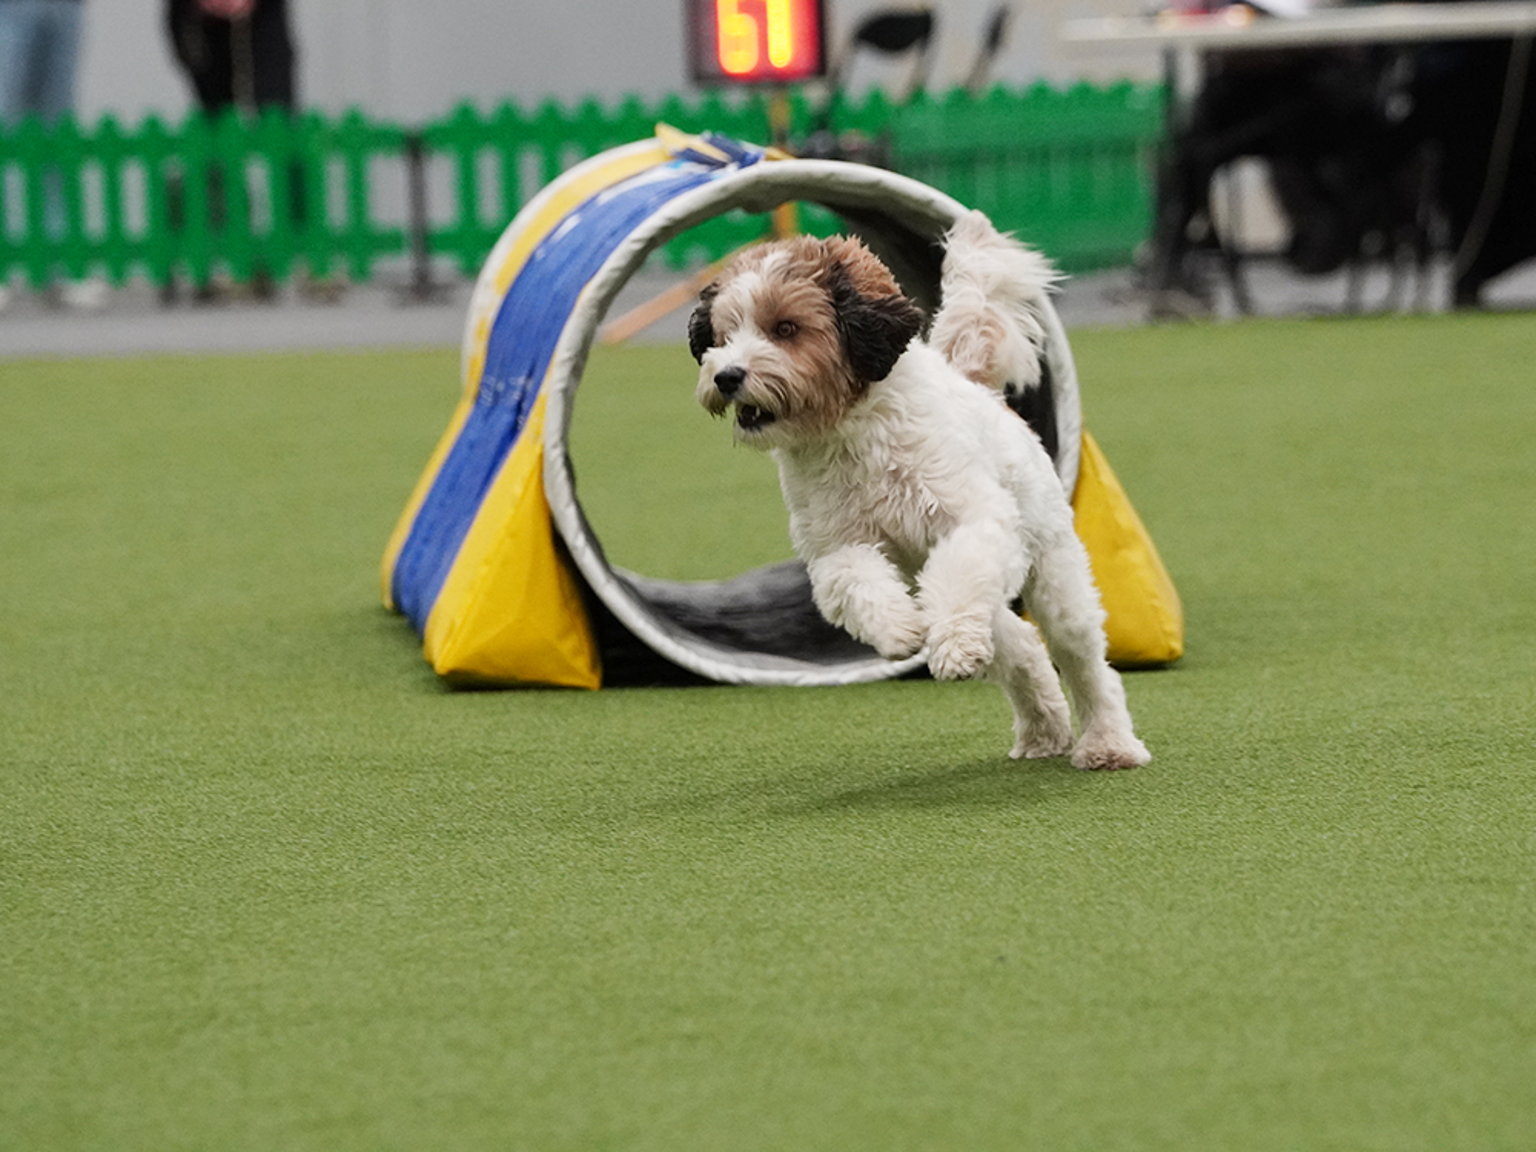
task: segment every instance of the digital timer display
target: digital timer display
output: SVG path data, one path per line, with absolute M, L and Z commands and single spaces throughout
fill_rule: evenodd
M 821 0 L 687 0 L 692 78 L 700 84 L 729 83 L 785 83 L 809 79 L 825 73 L 824 22 Z

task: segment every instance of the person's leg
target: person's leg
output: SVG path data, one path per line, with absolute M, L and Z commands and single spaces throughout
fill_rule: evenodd
M 45 120 L 52 121 L 74 112 L 81 9 L 81 4 L 60 0 L 43 0 L 38 25 L 38 72 L 34 88 L 35 109 Z M 16 0 L 7 0 L 5 7 Z
M 33 109 L 46 123 L 53 123 L 74 113 L 81 4 L 59 0 L 42 0 L 37 27 L 36 58 L 37 71 L 32 89 Z M 53 238 L 63 237 L 66 226 L 63 174 L 57 167 L 50 167 L 45 174 L 45 214 L 48 233 Z

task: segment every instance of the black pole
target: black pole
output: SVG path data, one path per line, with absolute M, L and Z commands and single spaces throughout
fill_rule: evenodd
M 408 131 L 404 139 L 404 155 L 406 164 L 408 217 L 407 226 L 411 271 L 405 297 L 410 302 L 427 302 L 442 295 L 443 286 L 433 283 L 428 245 L 428 199 L 426 183 L 426 149 L 424 137 L 420 131 Z

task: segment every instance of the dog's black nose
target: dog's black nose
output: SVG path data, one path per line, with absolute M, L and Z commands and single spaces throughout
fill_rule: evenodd
M 719 393 L 728 398 L 733 397 L 740 389 L 746 377 L 746 370 L 738 366 L 731 366 L 716 373 L 714 381 Z

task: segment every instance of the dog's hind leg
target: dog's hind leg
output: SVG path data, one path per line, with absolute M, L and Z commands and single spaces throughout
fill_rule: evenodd
M 1075 535 L 1044 551 L 1026 589 L 1026 601 L 1033 619 L 1037 622 L 1079 714 L 1081 734 L 1072 753 L 1073 766 L 1086 769 L 1117 769 L 1145 765 L 1152 757 L 1135 734 L 1122 681 L 1107 661 L 1103 609 L 1091 578 L 1087 556 Z
M 1015 742 L 1010 752 L 1011 758 L 1041 758 L 1065 755 L 1072 749 L 1073 739 L 1070 710 L 1047 651 L 1035 628 L 1005 606 L 998 609 L 994 619 L 995 658 L 984 674 L 1000 686 L 1013 709 Z

